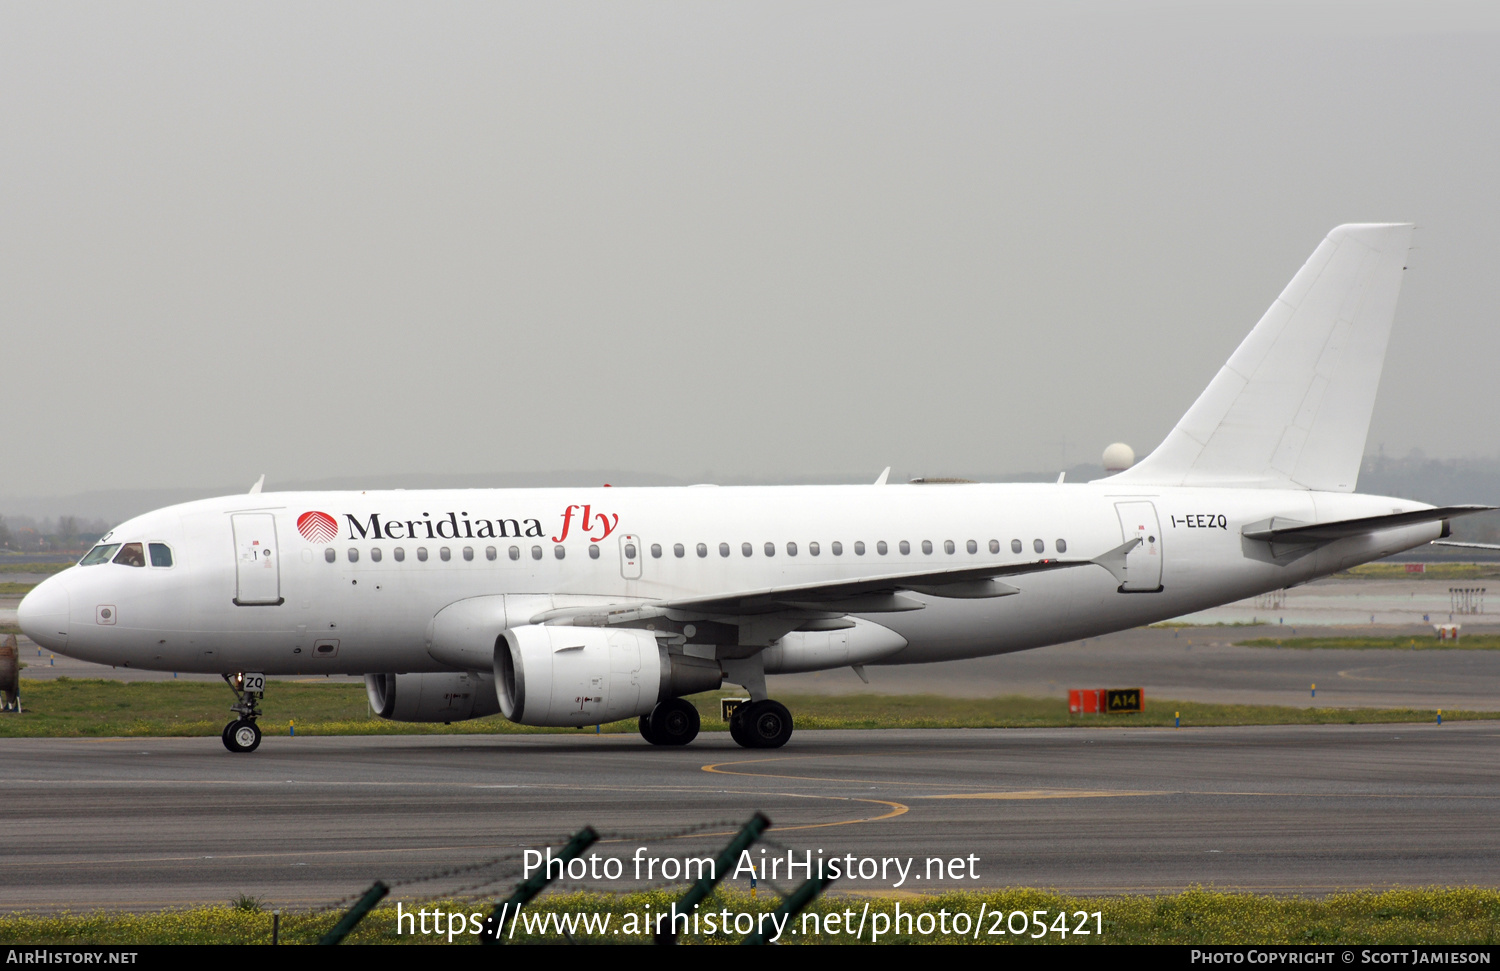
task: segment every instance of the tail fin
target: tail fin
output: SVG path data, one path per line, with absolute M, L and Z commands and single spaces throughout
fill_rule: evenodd
M 1330 233 L 1160 446 L 1136 466 L 1110 479 L 1123 484 L 1289 488 L 1351 493 L 1355 487 L 1413 228 L 1412 224 L 1351 224 L 1338 227 Z

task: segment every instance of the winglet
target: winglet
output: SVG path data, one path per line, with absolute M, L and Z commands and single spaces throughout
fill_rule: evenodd
M 260 494 L 265 480 L 265 475 L 263 472 L 256 482 L 251 487 L 248 494 L 253 495 Z
M 887 466 L 884 470 L 873 484 L 877 486 L 886 486 L 889 475 L 891 471 L 891 467 Z

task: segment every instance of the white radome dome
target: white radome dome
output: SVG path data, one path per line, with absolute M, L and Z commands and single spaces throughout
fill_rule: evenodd
M 1107 473 L 1116 473 L 1131 467 L 1135 461 L 1135 455 L 1131 447 L 1123 443 L 1115 443 L 1110 445 L 1104 450 L 1102 458 L 1103 465 Z

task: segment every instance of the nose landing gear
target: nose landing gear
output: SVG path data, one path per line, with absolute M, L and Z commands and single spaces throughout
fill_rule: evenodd
M 260 743 L 262 734 L 255 721 L 262 714 L 258 704 L 265 692 L 265 679 L 262 673 L 240 673 L 234 675 L 224 674 L 223 678 L 236 696 L 236 704 L 229 708 L 240 717 L 225 726 L 221 738 L 226 749 L 232 753 L 253 752 Z

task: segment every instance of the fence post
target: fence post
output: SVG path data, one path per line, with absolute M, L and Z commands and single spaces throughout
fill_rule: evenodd
M 497 945 L 503 942 L 502 932 L 507 915 L 513 920 L 518 918 L 521 907 L 542 891 L 553 880 L 547 873 L 548 867 L 544 865 L 541 871 L 516 886 L 510 897 L 493 910 L 488 923 L 491 929 L 480 937 L 481 945 Z M 599 838 L 598 833 L 590 826 L 586 826 L 575 834 L 554 859 L 566 867 L 567 862 L 578 856 Z
M 758 811 L 740 830 L 716 859 L 711 875 L 701 876 L 678 902 L 673 904 L 673 912 L 691 913 L 693 907 L 701 902 L 711 892 L 741 853 L 771 826 L 770 820 Z M 676 944 L 677 935 L 672 928 L 671 912 L 666 923 L 669 929 L 656 935 L 655 944 Z
M 389 887 L 383 882 L 377 880 L 361 899 L 346 913 L 334 927 L 317 942 L 320 945 L 337 945 L 353 930 L 368 912 L 376 906 L 389 892 Z
M 784 915 L 787 922 L 801 911 L 826 889 L 834 881 L 833 877 L 816 877 L 805 882 L 790 895 L 782 901 L 781 905 L 773 912 L 773 925 L 777 924 L 775 917 Z M 767 943 L 763 933 L 758 930 L 740 942 L 744 945 L 761 945 Z

